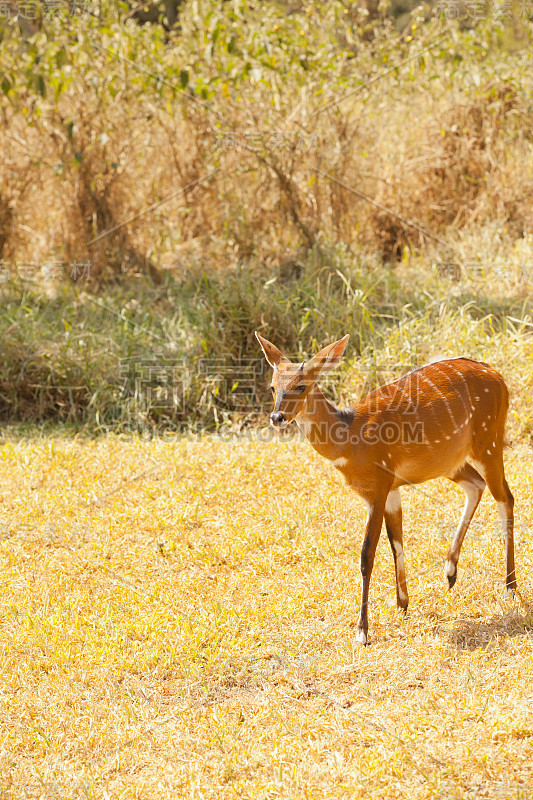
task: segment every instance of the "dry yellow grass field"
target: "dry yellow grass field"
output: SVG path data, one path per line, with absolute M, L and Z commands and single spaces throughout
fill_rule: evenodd
M 360 590 L 359 555 L 365 512 L 338 475 L 303 442 L 220 441 L 214 438 L 159 440 L 114 437 L 87 439 L 5 437 L 1 449 L 1 569 L 0 798 L 44 798 L 522 798 L 533 798 L 533 629 L 532 452 L 524 447 L 506 451 L 507 475 L 516 499 L 517 573 L 522 600 L 503 601 L 504 556 L 496 505 L 486 491 L 462 549 L 457 586 L 449 593 L 443 577 L 445 553 L 462 508 L 463 493 L 445 480 L 403 490 L 406 562 L 411 603 L 406 619 L 396 610 L 393 562 L 386 536 L 380 540 L 371 590 L 370 646 L 364 649 L 353 642 Z

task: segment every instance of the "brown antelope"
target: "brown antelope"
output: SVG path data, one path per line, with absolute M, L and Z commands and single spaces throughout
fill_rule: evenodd
M 326 398 L 316 383 L 318 378 L 339 364 L 346 348 L 349 335 L 323 349 L 308 362 L 292 363 L 271 343 L 255 332 L 267 360 L 274 369 L 271 388 L 274 398 L 274 409 L 270 416 L 271 425 L 281 429 L 294 419 L 314 449 L 332 463 L 367 504 L 368 514 L 361 554 L 362 591 L 360 615 L 357 625 L 357 640 L 366 645 L 368 633 L 368 593 L 374 559 L 384 517 L 395 565 L 397 605 L 405 611 L 408 605 L 403 549 L 400 486 L 418 484 L 444 475 L 464 489 L 466 499 L 462 516 L 447 554 L 445 572 L 450 590 L 456 582 L 458 560 L 463 540 L 486 484 L 497 503 L 505 535 L 506 559 L 505 595 L 512 598 L 516 587 L 513 534 L 513 498 L 505 478 L 503 460 L 504 430 L 508 404 L 508 391 L 502 376 L 487 364 L 462 357 L 443 360 L 420 367 L 391 383 L 376 389 L 350 408 L 341 410 Z M 474 461 L 479 470 L 475 469 L 466 459 Z

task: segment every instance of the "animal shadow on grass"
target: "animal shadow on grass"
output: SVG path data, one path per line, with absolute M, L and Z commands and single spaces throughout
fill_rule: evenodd
M 516 609 L 512 609 L 501 614 L 495 614 L 490 619 L 485 621 L 474 618 L 463 618 L 455 623 L 452 630 L 442 630 L 443 635 L 447 635 L 449 642 L 459 650 L 474 650 L 487 648 L 490 644 L 502 638 L 533 636 L 533 609 L 528 603 L 529 608 L 525 614 Z

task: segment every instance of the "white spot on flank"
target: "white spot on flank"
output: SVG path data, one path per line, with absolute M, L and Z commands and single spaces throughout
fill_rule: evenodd
M 487 393 L 489 392 L 489 389 L 487 388 L 486 387 L 484 391 Z
M 333 465 L 338 468 L 346 466 L 348 463 L 348 458 L 344 457 L 339 457 L 333 461 Z
M 435 441 L 434 439 L 435 443 L 440 443 L 440 439 L 435 439 Z
M 401 505 L 401 498 L 400 493 L 398 489 L 393 489 L 395 490 L 390 491 L 387 497 L 386 501 L 385 510 L 391 513 L 395 512 L 400 509 Z
M 491 455 L 489 454 L 491 454 L 491 450 L 489 449 L 487 449 L 487 454 Z
M 455 574 L 456 570 L 456 566 L 451 561 L 447 560 L 445 564 L 445 573 L 447 577 L 451 577 Z
M 496 444 L 494 440 L 493 443 L 493 447 L 496 447 Z

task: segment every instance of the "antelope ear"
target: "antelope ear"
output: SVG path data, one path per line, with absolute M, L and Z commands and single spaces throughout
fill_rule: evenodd
M 319 375 L 328 371 L 339 365 L 341 361 L 349 339 L 349 333 L 341 339 L 327 346 L 321 350 L 306 365 L 306 372 L 317 379 Z
M 281 352 L 276 346 L 264 338 L 256 330 L 255 335 L 264 353 L 266 359 L 270 366 L 276 369 L 282 364 L 289 364 L 290 362 Z

